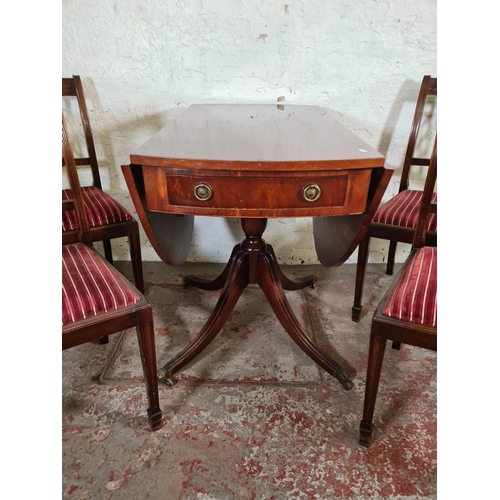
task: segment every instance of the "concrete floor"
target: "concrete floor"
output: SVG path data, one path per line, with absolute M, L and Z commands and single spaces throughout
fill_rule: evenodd
M 357 437 L 362 411 L 371 315 L 392 278 L 385 276 L 383 265 L 369 265 L 365 284 L 364 315 L 358 324 L 350 319 L 356 265 L 328 269 L 318 266 L 282 267 L 291 279 L 314 273 L 318 277 L 317 288 L 286 293 L 302 325 L 321 346 L 353 375 L 354 387 L 348 392 L 297 348 L 278 323 L 259 288 L 247 288 L 227 324 L 205 352 L 179 373 L 174 387 L 160 386 L 160 401 L 164 416 L 162 429 L 153 433 L 148 428 L 145 411 L 146 399 L 134 330 L 114 334 L 107 345 L 91 343 L 63 351 L 63 445 L 62 498 L 85 499 L 240 500 L 263 499 L 436 499 L 437 467 L 436 434 L 436 353 L 405 345 L 400 351 L 387 349 L 376 408 L 374 441 L 369 450 L 358 445 Z M 202 326 L 219 294 L 181 287 L 186 274 L 216 277 L 223 265 L 190 263 L 174 268 L 159 262 L 145 262 L 146 295 L 154 309 L 158 367 L 177 353 Z M 116 263 L 117 267 L 130 278 L 130 262 Z

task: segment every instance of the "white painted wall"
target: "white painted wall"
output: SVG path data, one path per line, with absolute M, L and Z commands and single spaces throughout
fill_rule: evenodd
M 213 0 L 62 0 L 62 76 L 81 75 L 85 89 L 105 189 L 135 214 L 119 165 L 128 162 L 130 153 L 192 103 L 239 102 L 275 103 L 280 95 L 285 97 L 284 103 L 321 105 L 335 111 L 338 119 L 386 157 L 388 167 L 396 170 L 384 199 L 396 194 L 408 135 L 419 85 L 424 74 L 437 76 L 436 33 L 436 0 L 348 1 L 320 0 L 233 0 L 229 1 Z M 279 262 L 290 264 L 317 263 L 310 219 L 269 220 L 264 239 L 275 247 Z M 226 262 L 233 245 L 244 237 L 237 219 L 198 218 L 189 261 Z M 388 242 L 373 239 L 370 262 L 383 262 L 387 254 Z M 116 260 L 129 260 L 127 243 L 124 239 L 115 241 L 113 247 Z M 146 238 L 142 230 L 143 260 L 159 260 Z M 410 246 L 400 245 L 396 261 L 404 260 Z M 415 186 L 423 186 L 419 172 L 414 175 Z M 356 253 L 349 261 L 356 262 Z

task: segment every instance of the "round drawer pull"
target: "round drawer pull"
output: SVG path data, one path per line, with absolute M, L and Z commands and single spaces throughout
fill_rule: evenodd
M 194 194 L 197 199 L 201 201 L 206 201 L 212 198 L 213 194 L 213 192 L 212 188 L 208 185 L 204 183 L 198 183 L 194 188 Z
M 307 184 L 302 190 L 302 197 L 303 197 L 305 201 L 311 202 L 315 201 L 319 198 L 321 194 L 321 190 L 318 185 L 314 184 Z

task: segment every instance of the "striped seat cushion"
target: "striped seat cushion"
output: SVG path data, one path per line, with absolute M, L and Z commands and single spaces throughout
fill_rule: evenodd
M 372 222 L 412 228 L 416 226 L 421 198 L 422 196 L 422 191 L 414 190 L 405 190 L 399 193 L 378 209 Z M 427 231 L 437 231 L 437 213 L 432 213 L 428 216 L 426 228 Z M 437 193 L 433 193 L 432 201 L 437 203 Z
M 140 302 L 141 298 L 131 287 L 127 280 L 114 268 L 109 264 L 93 249 L 81 243 L 62 245 L 62 324 L 64 325 Z
M 404 271 L 399 282 L 382 311 L 382 315 L 428 326 L 437 326 L 437 247 L 424 247 L 417 250 L 411 261 Z
M 97 187 L 91 186 L 82 187 L 82 195 L 90 228 L 94 227 L 132 220 L 132 215 L 114 199 Z M 63 232 L 78 229 L 78 223 L 75 211 L 65 211 L 63 214 L 62 228 Z M 64 189 L 62 192 L 62 200 L 72 199 L 72 194 L 70 189 Z

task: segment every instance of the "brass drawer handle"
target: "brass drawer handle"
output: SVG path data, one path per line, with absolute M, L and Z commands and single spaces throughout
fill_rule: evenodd
M 198 183 L 194 188 L 194 194 L 197 199 L 201 201 L 206 201 L 212 198 L 213 194 L 213 191 L 211 187 L 207 184 L 203 183 Z
M 321 194 L 321 190 L 317 184 L 309 184 L 302 188 L 302 197 L 303 197 L 305 201 L 311 202 L 315 201 L 319 198 Z

